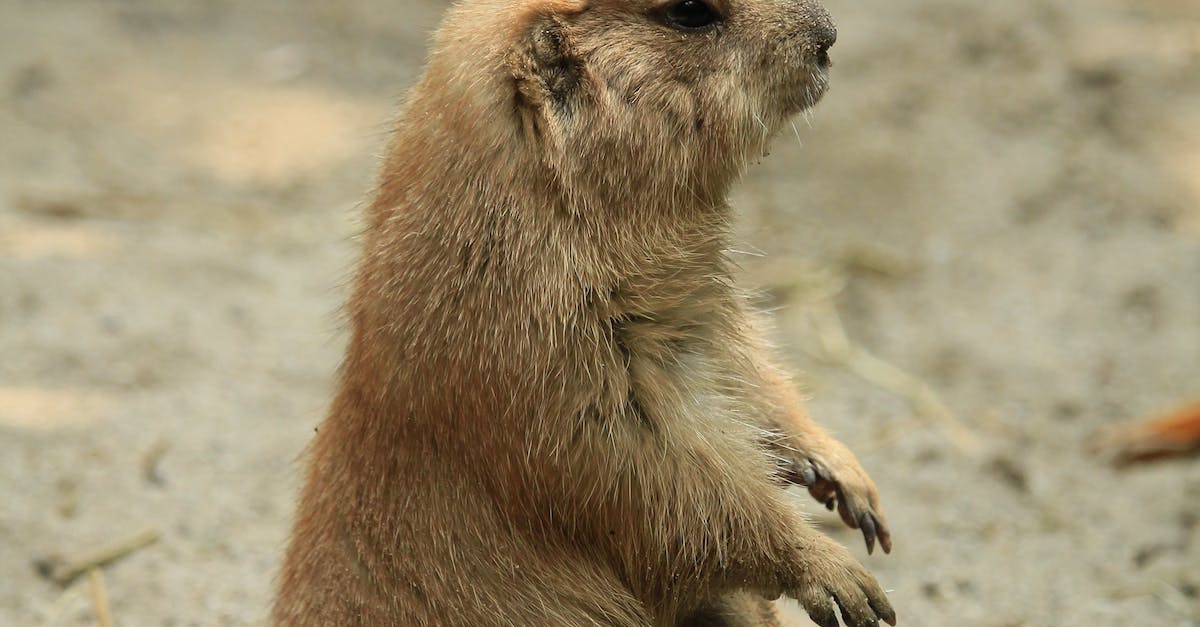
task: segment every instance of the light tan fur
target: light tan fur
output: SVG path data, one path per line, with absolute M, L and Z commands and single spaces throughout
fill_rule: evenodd
M 725 199 L 730 186 L 791 116 L 817 102 L 824 90 L 832 25 L 822 7 L 809 0 L 710 0 L 724 19 L 713 29 L 683 32 L 664 18 L 676 0 L 471 0 L 454 8 L 438 34 L 426 72 L 409 97 L 369 212 L 363 253 L 348 310 L 353 332 L 331 410 L 312 444 L 305 487 L 279 584 L 273 619 L 280 625 L 767 625 L 774 620 L 767 601 L 783 594 L 797 598 L 821 625 L 836 625 L 835 603 L 848 625 L 871 625 L 895 618 L 879 585 L 844 549 L 808 526 L 783 487 L 788 480 L 804 483 L 821 501 L 837 502 L 846 521 L 891 548 L 874 486 L 850 453 L 810 421 L 787 379 L 770 363 L 725 254 L 732 215 Z

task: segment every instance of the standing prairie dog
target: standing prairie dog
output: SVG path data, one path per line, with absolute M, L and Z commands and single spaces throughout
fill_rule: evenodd
M 873 484 L 849 452 L 809 420 L 795 391 L 769 360 L 745 300 L 733 286 L 726 250 L 732 215 L 725 198 L 731 185 L 789 117 L 813 105 L 825 91 L 834 26 L 816 0 L 470 0 L 453 8 L 438 34 L 425 74 L 410 94 L 368 215 L 364 249 L 348 310 L 353 332 L 331 409 L 309 452 L 307 479 L 280 579 L 273 620 L 280 625 L 618 626 L 767 625 L 776 622 L 768 601 L 782 594 L 798 599 L 818 624 L 861 626 L 896 620 L 880 586 L 847 551 L 806 524 L 784 487 L 795 481 L 838 510 L 846 522 L 889 551 L 890 538 Z

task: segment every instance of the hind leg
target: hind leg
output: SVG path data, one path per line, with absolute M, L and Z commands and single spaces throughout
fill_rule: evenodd
M 772 602 L 755 594 L 747 592 L 735 592 L 704 604 L 679 623 L 679 627 L 780 627 L 781 624 Z

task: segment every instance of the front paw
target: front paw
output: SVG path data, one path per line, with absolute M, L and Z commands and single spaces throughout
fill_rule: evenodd
M 869 554 L 873 553 L 876 538 L 885 553 L 890 553 L 892 546 L 891 535 L 881 508 L 877 490 L 873 482 L 851 452 L 838 442 L 831 442 L 818 451 L 795 451 L 793 465 L 788 474 L 789 480 L 808 489 L 811 495 L 831 510 L 836 509 L 844 522 L 853 529 L 861 529 Z
M 840 627 L 835 609 L 840 610 L 842 622 L 849 627 L 875 627 L 881 619 L 889 625 L 896 625 L 896 616 L 885 593 L 873 576 L 842 547 L 824 537 L 814 537 L 812 544 L 803 548 L 800 563 L 801 569 L 796 587 L 791 594 L 804 608 L 812 620 L 822 627 Z

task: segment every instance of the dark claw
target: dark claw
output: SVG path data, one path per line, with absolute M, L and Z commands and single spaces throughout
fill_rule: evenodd
M 890 533 L 886 529 L 879 531 L 879 539 L 880 545 L 885 554 L 890 554 L 892 549 L 892 545 Z
M 817 622 L 820 627 L 841 627 L 836 615 L 832 611 L 826 616 L 818 618 L 814 618 L 814 622 Z
M 876 526 L 872 515 L 868 513 L 863 513 L 860 518 L 860 526 L 866 543 L 868 554 L 873 554 L 876 537 Z
M 840 611 L 844 623 L 849 626 L 858 627 L 878 627 L 878 620 L 861 614 L 856 618 L 854 613 L 848 611 L 846 607 L 838 597 L 834 595 L 834 600 Z
M 809 611 L 810 618 L 821 627 L 841 627 L 833 606 L 827 602 L 822 608 L 814 608 L 816 611 Z
M 805 486 L 813 486 L 815 483 L 817 478 L 816 473 L 811 464 L 806 464 L 800 472 L 801 478 Z
M 846 525 L 852 529 L 859 529 L 860 523 L 857 513 L 853 510 L 850 502 L 840 490 L 837 492 L 838 500 L 838 514 Z
M 877 616 L 888 624 L 894 627 L 896 624 L 896 615 L 885 594 L 878 586 L 864 588 L 867 598 L 868 604 Z
M 888 624 L 894 627 L 898 621 L 894 610 L 891 606 L 887 604 L 886 599 L 881 602 L 874 599 L 869 599 L 869 604 L 878 617 Z

